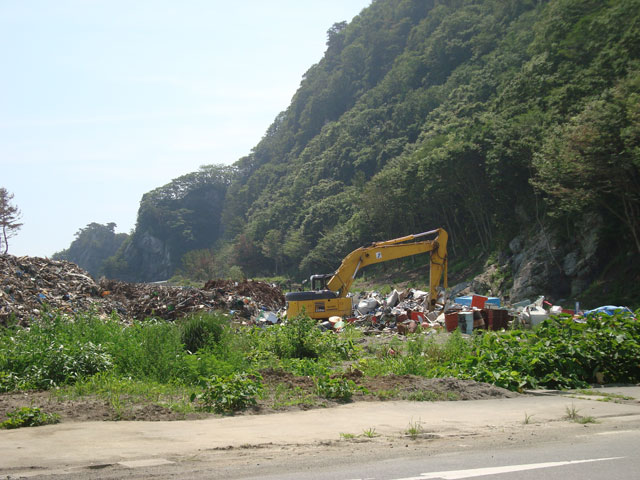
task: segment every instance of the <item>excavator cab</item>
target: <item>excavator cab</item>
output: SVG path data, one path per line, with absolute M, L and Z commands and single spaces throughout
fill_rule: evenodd
M 311 290 L 318 291 L 324 290 L 328 290 L 327 282 L 333 277 L 333 274 L 317 274 L 310 277 L 310 282 Z

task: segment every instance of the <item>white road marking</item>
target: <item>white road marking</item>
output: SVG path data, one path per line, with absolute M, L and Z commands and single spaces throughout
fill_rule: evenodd
M 176 462 L 174 462 L 161 458 L 151 459 L 137 460 L 118 462 L 118 466 L 119 465 L 129 468 L 133 468 L 148 467 L 164 465 L 172 464 Z
M 630 433 L 637 434 L 638 432 L 638 430 L 619 430 L 617 431 L 613 431 L 599 432 L 595 434 L 598 435 L 616 435 L 624 433 Z
M 428 480 L 433 479 L 454 480 L 470 478 L 489 475 L 545 468 L 556 467 L 575 464 L 604 461 L 615 460 L 620 459 L 625 457 L 610 457 L 606 458 L 579 460 L 556 462 L 551 462 L 532 464 L 514 465 L 498 467 L 489 467 L 473 469 L 435 472 L 423 473 L 418 476 L 414 477 L 399 478 L 394 480 Z

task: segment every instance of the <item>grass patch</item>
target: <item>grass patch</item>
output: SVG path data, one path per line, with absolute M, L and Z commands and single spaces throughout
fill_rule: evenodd
M 424 430 L 420 421 L 410 421 L 410 422 L 407 428 L 404 433 L 413 439 L 415 439 L 419 436 L 424 432 Z
M 634 397 L 622 395 L 623 394 L 618 394 L 607 392 L 600 392 L 596 390 L 588 389 L 580 389 L 575 392 L 578 394 L 588 396 L 596 396 L 603 397 L 597 400 L 600 401 L 604 401 L 604 402 L 620 400 L 634 400 Z
M 414 401 L 456 401 L 460 399 L 459 395 L 455 392 L 438 392 L 430 390 L 419 390 L 421 391 L 412 392 L 407 395 L 407 400 Z

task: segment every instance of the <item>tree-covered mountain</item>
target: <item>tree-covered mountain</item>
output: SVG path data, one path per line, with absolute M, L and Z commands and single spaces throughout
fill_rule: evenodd
M 142 200 L 135 232 L 118 254 L 109 260 L 107 271 L 124 278 L 152 281 L 175 272 L 187 251 L 205 248 L 216 261 L 222 276 L 233 264 L 249 275 L 284 273 L 299 279 L 315 271 L 333 271 L 347 252 L 363 244 L 438 227 L 449 230 L 451 260 L 461 264 L 470 259 L 489 259 L 495 266 L 493 288 L 515 298 L 548 292 L 554 297 L 579 298 L 597 291 L 613 301 L 637 298 L 640 242 L 640 0 L 376 0 L 349 23 L 337 23 L 329 30 L 325 56 L 308 70 L 290 104 L 276 119 L 251 153 L 224 171 L 224 175 L 192 184 L 173 198 L 171 184 L 149 193 Z M 615 268 L 628 281 L 621 292 L 599 287 Z M 212 197 L 202 198 L 202 188 L 217 192 Z
M 78 230 L 75 235 L 75 239 L 67 249 L 56 253 L 51 257 L 55 260 L 65 260 L 73 262 L 88 272 L 94 277 L 97 278 L 103 275 L 104 261 L 115 254 L 129 236 L 125 233 L 115 233 L 116 223 L 109 223 L 105 225 L 94 223 L 90 223 L 85 227 Z

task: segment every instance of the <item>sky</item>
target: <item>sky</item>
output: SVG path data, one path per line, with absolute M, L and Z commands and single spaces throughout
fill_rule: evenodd
M 131 232 L 142 195 L 206 164 L 230 164 L 250 153 L 279 112 L 286 110 L 305 72 L 321 59 L 326 49 L 326 31 L 336 22 L 353 20 L 372 0 L 0 0 L 0 185 L 14 195 L 12 203 L 21 210 L 23 226 L 9 242 L 9 254 L 47 257 L 70 246 L 78 231 L 90 223 L 117 223 L 116 232 Z

